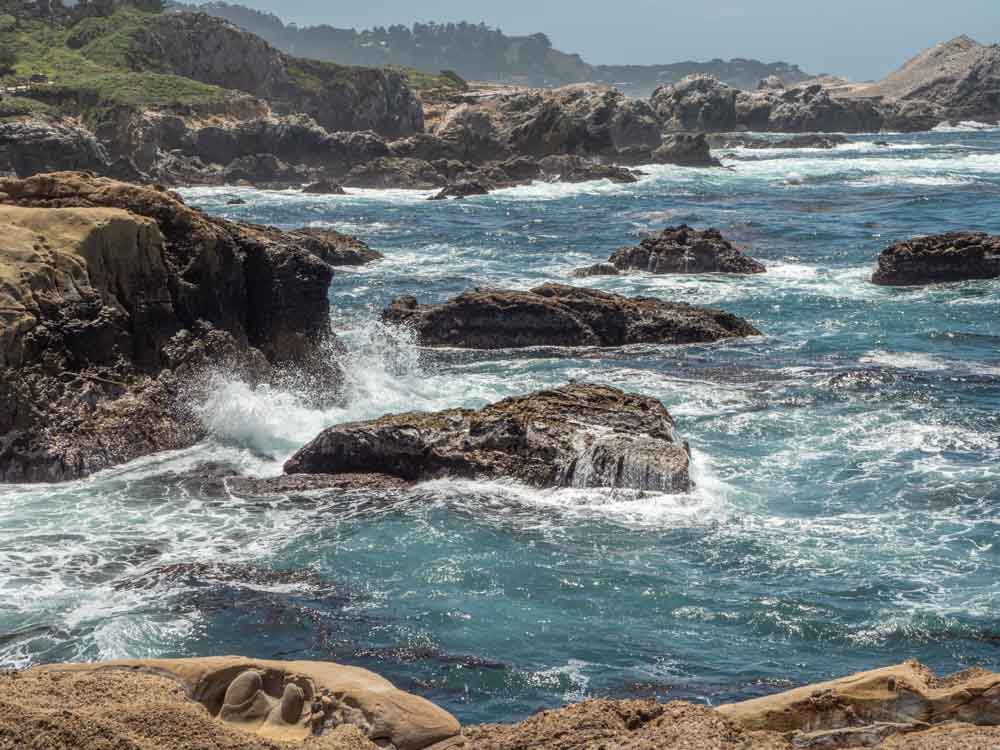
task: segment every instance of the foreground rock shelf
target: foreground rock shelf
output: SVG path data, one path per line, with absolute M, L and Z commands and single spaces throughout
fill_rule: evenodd
M 638 750 L 781 750 L 871 747 L 889 750 L 985 750 L 1000 746 L 1000 675 L 976 669 L 941 679 L 914 661 L 713 709 L 691 703 L 599 699 L 537 713 L 518 723 L 460 727 L 453 716 L 424 699 L 399 690 L 384 678 L 363 669 L 324 662 L 285 662 L 228 657 L 141 660 L 41 667 L 22 672 L 0 673 L 0 740 L 6 747 L 81 750 L 179 748 L 183 750 L 288 750 L 299 747 L 321 750 L 591 750 L 596 748 Z
M 724 311 L 645 297 L 631 298 L 600 291 L 550 283 L 525 291 L 499 290 L 472 290 L 439 305 L 420 305 L 414 297 L 399 297 L 383 313 L 383 321 L 412 327 L 422 345 L 491 349 L 542 346 L 589 346 L 612 347 L 638 343 L 672 344 L 705 343 L 760 334 L 749 322 Z
M 517 480 L 536 487 L 564 486 L 626 488 L 684 493 L 691 487 L 688 447 L 677 438 L 671 416 L 659 401 L 605 386 L 575 384 L 503 400 L 477 411 L 464 409 L 391 415 L 370 421 L 338 425 L 327 429 L 285 463 L 286 475 L 315 474 L 339 475 L 373 472 L 414 482 L 445 477 Z

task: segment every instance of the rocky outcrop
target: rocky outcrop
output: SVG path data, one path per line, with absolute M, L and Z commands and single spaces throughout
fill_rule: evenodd
M 9 240 L 0 251 L 3 255 L 0 386 L 0 481 L 56 481 L 78 477 L 159 450 L 183 447 L 201 438 L 200 425 L 184 408 L 202 373 L 216 366 L 252 379 L 268 377 L 271 364 L 301 364 L 328 388 L 336 388 L 340 372 L 316 354 L 330 334 L 328 289 L 333 271 L 319 256 L 322 248 L 334 253 L 338 241 L 224 221 L 187 207 L 170 193 L 76 173 L 55 173 L 24 180 L 0 180 L 0 223 Z
M 658 147 L 661 141 L 660 125 L 652 109 L 644 101 L 632 99 L 609 87 L 580 84 L 554 89 L 534 89 L 502 94 L 467 103 L 445 117 L 434 133 L 451 144 L 469 144 L 463 156 L 470 158 L 498 159 L 511 154 L 541 157 L 558 154 L 574 154 L 584 156 L 612 156 L 622 149 L 643 148 L 650 151 Z
M 573 274 L 579 277 L 598 275 L 614 275 L 613 271 L 646 271 L 657 274 L 680 273 L 718 273 L 751 274 L 762 273 L 767 270 L 761 263 L 745 255 L 727 240 L 715 229 L 697 230 L 685 225 L 670 227 L 642 240 L 638 246 L 621 248 L 611 255 L 607 263 L 580 269 Z
M 418 99 L 406 84 L 402 74 L 382 69 L 349 67 L 292 57 L 280 52 L 259 37 L 224 21 L 202 13 L 164 13 L 153 18 L 144 33 L 131 40 L 130 53 L 139 65 L 154 65 L 159 72 L 167 72 L 227 89 L 242 91 L 269 102 L 278 114 L 306 114 L 329 132 L 373 130 L 389 137 L 402 137 L 423 130 L 423 109 Z
M 601 180 L 607 180 L 620 184 L 627 184 L 637 182 L 638 178 L 635 172 L 623 167 L 599 162 L 576 156 L 564 155 L 554 155 L 543 158 L 538 162 L 544 179 L 556 182 L 577 183 Z
M 354 237 L 326 228 L 309 227 L 286 232 L 288 238 L 298 246 L 308 251 L 331 266 L 356 266 L 363 265 L 382 259 L 383 255 L 369 247 L 366 243 Z
M 874 284 L 897 286 L 916 285 L 977 279 L 990 279 L 1000 277 L 1000 237 L 988 235 L 984 233 L 956 232 L 901 241 L 884 250 L 879 257 L 877 267 L 871 279 Z
M 682 493 L 691 487 L 688 448 L 676 437 L 672 418 L 659 401 L 598 385 L 570 385 L 507 399 L 478 410 L 454 409 L 433 413 L 411 413 L 386 416 L 372 421 L 344 424 L 327 429 L 285 463 L 286 474 L 334 474 L 374 472 L 416 481 L 445 477 L 517 480 L 536 487 L 562 486 L 628 488 Z
M 264 750 L 321 737 L 322 746 L 334 750 L 365 750 L 388 746 L 404 750 L 422 750 L 460 735 L 457 719 L 426 700 L 395 688 L 389 681 L 365 669 L 326 662 L 256 660 L 237 657 L 207 657 L 203 658 L 138 660 L 41 667 L 12 676 L 2 676 L 5 701 L 14 701 L 19 710 L 0 712 L 0 734 L 22 738 L 27 746 L 61 748 L 116 747 L 149 750 L 155 747 L 174 747 L 179 740 L 187 747 L 223 747 L 244 750 Z M 101 740 L 95 743 L 83 739 L 99 728 Z
M 327 178 L 323 178 L 316 182 L 306 185 L 302 188 L 302 192 L 307 194 L 324 195 L 346 195 L 346 192 L 340 184 Z
M 11 172 L 20 177 L 29 176 L 43 171 L 80 169 L 104 172 L 110 169 L 111 163 L 107 153 L 91 132 L 69 123 L 52 122 L 38 118 L 0 122 L 0 173 Z
M 860 98 L 838 98 L 820 84 L 816 84 L 788 89 L 762 89 L 751 92 L 737 90 L 709 76 L 695 75 L 676 84 L 658 88 L 651 97 L 650 104 L 668 131 L 728 132 L 744 130 L 783 132 L 871 132 L 881 130 L 888 113 L 875 100 Z
M 596 290 L 579 288 L 558 284 L 546 284 L 528 291 L 474 290 L 437 305 L 419 305 L 414 297 L 399 297 L 382 314 L 383 321 L 413 328 L 421 345 L 493 349 L 538 346 L 589 346 L 612 347 L 638 343 L 683 344 L 714 341 L 759 334 L 750 323 L 724 311 L 668 302 L 653 298 L 629 298 Z
M 677 134 L 666 136 L 661 146 L 652 152 L 651 161 L 661 164 L 670 164 L 691 167 L 711 167 L 720 166 L 720 161 L 711 155 L 710 146 L 704 134 Z

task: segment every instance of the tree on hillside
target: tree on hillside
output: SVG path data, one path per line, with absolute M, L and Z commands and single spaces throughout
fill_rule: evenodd
M 8 47 L 0 48 L 0 76 L 3 76 L 11 74 L 17 61 L 17 57 L 15 51 Z

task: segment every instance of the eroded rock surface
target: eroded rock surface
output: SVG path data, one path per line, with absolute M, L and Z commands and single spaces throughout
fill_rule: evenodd
M 344 424 L 327 429 L 285 463 L 286 474 L 335 474 L 377 472 L 413 481 L 445 477 L 515 479 L 537 487 L 565 486 L 631 488 L 683 493 L 691 487 L 688 450 L 675 434 L 672 417 L 659 401 L 605 386 L 575 384 L 504 400 L 479 410 L 453 409 L 440 412 L 390 415 L 372 421 Z
M 758 334 L 757 330 L 746 321 L 724 311 L 670 302 L 648 297 L 630 298 L 601 291 L 550 283 L 525 291 L 495 290 L 472 290 L 439 305 L 419 305 L 414 297 L 399 297 L 382 314 L 385 322 L 412 327 L 421 345 L 489 349 L 540 346 L 595 346 L 610 347 L 641 343 L 680 344 L 706 342 Z
M 304 367 L 328 389 L 336 390 L 340 370 L 316 353 L 331 338 L 328 290 L 333 271 L 316 253 L 325 248 L 334 253 L 335 241 L 217 219 L 190 208 L 168 192 L 75 173 L 58 173 L 21 180 L 0 180 L 0 223 L 8 240 L 2 247 L 0 338 L 0 481 L 57 481 L 79 477 L 152 452 L 189 446 L 204 434 L 200 423 L 185 407 L 216 367 L 254 382 L 270 377 L 272 365 Z
M 764 265 L 744 254 L 731 243 L 716 229 L 697 230 L 685 225 L 669 227 L 642 240 L 637 246 L 621 248 L 611 255 L 608 262 L 577 270 L 574 275 L 581 277 L 599 275 L 613 275 L 612 268 L 618 271 L 645 271 L 656 274 L 707 273 L 753 274 L 766 272 Z
M 956 232 L 902 241 L 894 244 L 880 254 L 876 269 L 871 279 L 874 284 L 898 286 L 916 285 L 977 279 L 1000 278 L 1000 237 L 970 232 Z

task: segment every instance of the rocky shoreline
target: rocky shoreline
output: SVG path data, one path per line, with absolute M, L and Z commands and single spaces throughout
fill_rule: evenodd
M 516 724 L 462 725 L 447 712 L 363 669 L 324 662 L 286 662 L 227 657 L 39 666 L 26 671 L 0 673 L 0 740 L 12 747 L 43 747 L 50 750 L 108 747 L 148 750 L 161 747 L 185 749 L 276 750 L 300 747 L 333 750 L 574 750 L 578 748 L 689 748 L 693 750 L 778 750 L 871 747 L 902 750 L 993 747 L 1000 739 L 1000 675 L 977 669 L 940 679 L 919 663 L 910 662 L 715 708 L 690 703 L 597 699 L 536 714 Z

